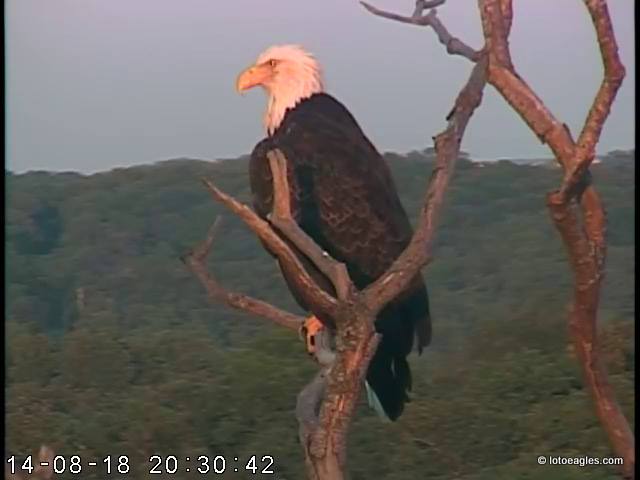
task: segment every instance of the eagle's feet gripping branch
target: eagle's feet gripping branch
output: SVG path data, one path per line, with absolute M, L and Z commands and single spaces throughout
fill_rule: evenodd
M 304 339 L 306 347 L 307 353 L 310 355 L 315 356 L 317 352 L 317 333 L 324 329 L 323 325 L 318 318 L 312 315 L 305 320 L 303 324 L 300 328 L 300 336 Z

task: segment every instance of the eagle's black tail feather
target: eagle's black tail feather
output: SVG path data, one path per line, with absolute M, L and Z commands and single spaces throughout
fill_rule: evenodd
M 380 415 L 394 421 L 402 414 L 405 403 L 409 401 L 408 393 L 411 389 L 411 371 L 405 356 L 395 356 L 385 343 L 384 336 L 369 366 L 366 379 L 366 384 L 369 402 L 371 406 Z
M 369 403 L 380 415 L 394 421 L 402 414 L 405 403 L 410 402 L 409 393 L 412 387 L 412 378 L 411 371 L 407 358 L 415 343 L 419 353 L 431 340 L 431 328 L 428 295 L 425 287 L 421 280 L 413 289 L 409 297 L 400 302 L 388 305 L 379 315 L 376 322 L 376 330 L 382 334 L 382 339 L 368 369 L 366 383 Z

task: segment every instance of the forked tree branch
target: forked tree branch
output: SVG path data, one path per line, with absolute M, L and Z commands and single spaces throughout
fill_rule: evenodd
M 343 478 L 346 461 L 346 434 L 359 396 L 364 375 L 379 341 L 379 337 L 373 330 L 373 313 L 362 304 L 360 293 L 352 289 L 346 300 L 338 300 L 323 291 L 322 295 L 312 296 L 311 290 L 321 288 L 314 284 L 306 293 L 316 300 L 327 296 L 337 307 L 333 314 L 337 329 L 337 345 L 336 354 L 316 354 L 320 363 L 326 360 L 321 372 L 303 391 L 298 399 L 297 415 L 300 421 L 309 478 L 321 480 L 339 480 Z M 213 197 L 239 216 L 267 245 L 281 262 L 297 258 L 268 223 L 261 220 L 251 210 L 217 188 L 210 182 L 204 181 Z M 204 268 L 203 261 L 211 247 L 214 233 L 210 233 L 205 243 L 182 258 L 199 278 L 211 296 L 250 313 L 259 313 L 264 317 L 281 324 L 286 315 L 274 307 L 265 315 L 265 310 L 249 309 L 248 305 L 262 302 L 255 300 L 241 304 L 228 301 L 240 294 L 229 294 L 213 281 Z M 277 167 L 274 176 L 274 188 L 287 188 L 286 171 Z M 278 207 L 278 215 L 287 215 L 290 210 L 288 192 L 280 192 L 279 201 L 284 203 Z M 298 261 L 289 263 L 298 278 L 308 274 Z M 301 252 L 312 257 L 312 253 L 304 248 L 319 249 L 315 244 L 310 246 L 301 242 Z M 336 261 L 324 255 L 316 256 L 319 261 L 328 263 Z M 327 304 L 312 304 L 312 312 L 314 306 L 320 308 Z M 323 395 L 322 400 L 314 396 Z M 316 405 L 322 405 L 317 412 Z M 293 232 L 300 228 L 296 225 Z
M 422 0 L 417 0 L 415 10 L 411 16 L 405 16 L 379 9 L 364 1 L 360 1 L 364 8 L 374 15 L 403 23 L 413 24 L 419 26 L 430 26 L 436 34 L 440 43 L 444 44 L 448 54 L 462 56 L 474 62 L 479 60 L 482 52 L 474 49 L 459 39 L 451 35 L 447 29 L 439 19 L 435 7 L 445 4 L 446 0 L 437 0 L 429 2 Z M 424 10 L 431 10 L 425 15 L 423 15 Z
M 617 45 L 608 10 L 606 0 L 584 0 L 595 27 L 604 67 L 603 81 L 595 97 L 578 141 L 574 141 L 566 125 L 559 122 L 536 94 L 516 72 L 511 60 L 508 44 L 508 26 L 511 22 L 512 12 L 511 0 L 478 0 L 489 57 L 488 80 L 544 143 L 548 144 L 565 173 L 560 189 L 547 195 L 547 203 L 552 218 L 563 239 L 575 276 L 574 300 L 569 318 L 570 332 L 599 418 L 608 436 L 615 454 L 625 459 L 622 472 L 625 478 L 633 478 L 635 462 L 635 438 L 617 402 L 599 353 L 597 337 L 597 314 L 606 253 L 606 218 L 600 197 L 590 182 L 588 168 L 595 156 L 595 148 L 615 97 L 625 75 L 625 71 L 618 54 Z

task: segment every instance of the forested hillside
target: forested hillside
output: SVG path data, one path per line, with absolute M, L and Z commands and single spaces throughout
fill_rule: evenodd
M 202 238 L 220 210 L 199 181 L 204 175 L 244 202 L 250 201 L 246 158 L 214 162 L 181 159 L 87 176 L 74 173 L 7 173 L 6 250 L 7 271 L 6 350 L 6 443 L 11 452 L 24 454 L 47 442 L 59 453 L 99 459 L 107 455 L 130 454 L 133 471 L 123 478 L 146 478 L 151 454 L 194 458 L 201 454 L 246 458 L 251 455 L 273 455 L 277 480 L 302 478 L 304 470 L 294 414 L 295 396 L 315 370 L 296 334 L 207 301 L 204 291 L 178 258 Z M 385 424 L 362 406 L 350 439 L 350 468 L 354 479 L 514 480 L 616 479 L 611 467 L 537 466 L 537 455 L 610 456 L 607 441 L 595 416 L 568 343 L 565 317 L 572 286 L 566 255 L 545 209 L 544 194 L 559 184 L 561 171 L 552 165 L 532 166 L 503 161 L 478 165 L 461 158 L 437 236 L 434 262 L 424 271 L 432 302 L 434 343 L 421 357 L 414 357 L 414 398 L 399 423 Z M 607 208 L 609 250 L 600 319 L 607 364 L 620 401 L 632 425 L 634 420 L 634 151 L 613 153 L 591 168 Z M 226 286 L 296 310 L 273 260 L 240 222 L 227 213 L 210 266 Z M 427 151 L 407 155 L 387 154 L 403 203 L 414 219 L 434 162 Z M 221 478 L 253 478 L 239 463 Z M 182 471 L 166 478 L 202 478 Z M 81 476 L 88 479 L 104 478 L 97 469 Z

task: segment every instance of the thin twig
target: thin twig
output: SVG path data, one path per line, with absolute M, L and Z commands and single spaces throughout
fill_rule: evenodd
M 474 49 L 456 37 L 452 36 L 437 16 L 436 7 L 444 4 L 446 0 L 440 0 L 429 2 L 418 0 L 414 11 L 411 16 L 405 16 L 383 10 L 376 7 L 364 1 L 359 1 L 365 9 L 374 15 L 384 18 L 404 23 L 420 26 L 430 26 L 436 34 L 440 43 L 444 45 L 448 54 L 462 56 L 473 62 L 478 62 L 482 52 Z M 431 9 L 428 14 L 422 15 L 423 11 L 427 9 Z
M 252 315 L 263 318 L 290 329 L 299 329 L 303 322 L 304 318 L 280 309 L 268 303 L 240 293 L 229 291 L 220 284 L 216 278 L 209 274 L 206 265 L 206 261 L 214 242 L 215 237 L 221 225 L 221 217 L 217 217 L 209 231 L 205 240 L 189 252 L 183 255 L 181 259 L 200 281 L 212 301 L 224 304 Z

